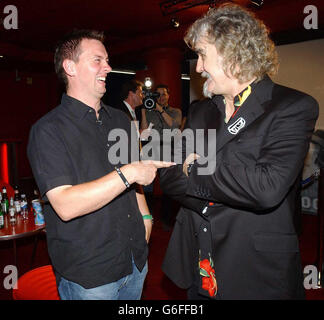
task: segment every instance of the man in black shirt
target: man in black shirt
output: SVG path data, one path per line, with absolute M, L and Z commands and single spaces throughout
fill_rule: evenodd
M 114 154 L 116 137 L 113 133 L 119 132 L 122 139 L 131 137 L 130 121 L 124 113 L 104 105 L 100 100 L 106 90 L 105 79 L 111 68 L 108 63 L 108 55 L 103 44 L 103 36 L 100 32 L 80 30 L 69 34 L 57 47 L 55 54 L 55 66 L 57 74 L 65 82 L 67 94 L 63 94 L 61 104 L 43 117 L 32 127 L 29 140 L 28 155 L 35 178 L 45 203 L 45 217 L 49 254 L 55 271 L 59 292 L 62 299 L 140 299 L 143 285 L 147 270 L 147 246 L 152 226 L 152 218 L 147 207 L 144 194 L 136 192 L 136 184 L 143 185 L 150 184 L 155 177 L 157 168 L 170 165 L 165 163 L 148 161 L 130 162 L 130 150 L 120 150 L 120 159 Z M 123 145 L 132 147 L 131 142 L 122 140 Z

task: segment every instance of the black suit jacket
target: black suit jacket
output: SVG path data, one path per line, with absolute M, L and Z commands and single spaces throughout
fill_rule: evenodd
M 201 288 L 201 280 L 198 269 L 199 251 L 201 260 L 212 256 L 218 287 L 217 299 L 292 299 L 304 297 L 303 280 L 299 250 L 298 239 L 294 225 L 294 217 L 296 205 L 296 193 L 300 183 L 299 178 L 318 114 L 318 103 L 311 97 L 298 91 L 275 84 L 267 77 L 255 85 L 252 92 L 234 118 L 227 123 L 224 122 L 224 107 L 215 104 L 218 98 L 209 99 L 195 105 L 190 111 L 186 127 L 193 130 L 204 129 L 206 138 L 208 129 L 216 129 L 216 141 L 210 140 L 215 146 L 216 167 L 213 173 L 206 175 L 199 175 L 198 170 L 203 166 L 195 163 L 188 179 L 182 172 L 182 165 L 161 170 L 160 175 L 162 190 L 182 203 L 163 264 L 163 271 L 179 286 L 186 289 L 196 282 L 200 289 L 200 293 L 208 295 L 207 291 Z M 216 203 L 203 214 L 203 208 L 211 201 Z M 206 151 L 207 147 L 206 139 L 202 144 Z
M 131 121 L 133 120 L 133 119 L 130 112 L 129 111 L 126 105 L 123 101 L 121 101 L 114 106 L 113 107 L 122 111 L 128 116 Z M 135 108 L 135 111 L 136 117 L 140 125 L 141 119 L 141 107 L 143 106 L 139 106 Z

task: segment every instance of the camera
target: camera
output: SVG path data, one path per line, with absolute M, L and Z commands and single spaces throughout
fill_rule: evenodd
M 149 78 L 145 78 L 143 91 L 145 96 L 143 100 L 143 104 L 144 106 L 147 110 L 151 110 L 155 109 L 157 100 L 160 95 L 159 93 L 151 91 L 152 83 L 151 79 Z
M 157 99 L 160 95 L 161 94 L 154 92 L 149 91 L 151 90 L 144 90 L 145 96 L 143 100 L 143 104 L 146 109 L 149 110 L 153 110 L 156 106 Z

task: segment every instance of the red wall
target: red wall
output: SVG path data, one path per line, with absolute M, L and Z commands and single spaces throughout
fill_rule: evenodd
M 32 174 L 27 157 L 26 151 L 29 132 L 32 124 L 51 109 L 57 105 L 59 101 L 59 86 L 54 73 L 26 72 L 18 72 L 18 78 L 15 70 L 11 71 L 0 70 L 0 86 L 1 90 L 0 109 L 0 139 L 16 139 L 21 141 L 17 146 L 18 174 L 19 178 L 28 177 L 32 176 Z

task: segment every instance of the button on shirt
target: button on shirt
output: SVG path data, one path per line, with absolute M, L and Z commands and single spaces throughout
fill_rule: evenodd
M 92 213 L 65 222 L 60 219 L 48 202 L 45 206 L 45 217 L 49 254 L 59 282 L 60 276 L 77 283 L 86 288 L 90 288 L 116 281 L 132 272 L 132 255 L 137 266 L 141 271 L 144 266 L 147 258 L 147 245 L 145 239 L 145 230 L 142 217 L 138 207 L 134 188 L 130 188 L 102 208 Z M 130 122 L 126 115 L 120 111 L 101 104 L 98 120 L 93 109 L 79 101 L 64 94 L 60 105 L 44 116 L 32 127 L 29 139 L 28 154 L 33 173 L 41 193 L 46 201 L 46 192 L 61 185 L 75 185 L 91 181 L 99 178 L 114 170 L 115 164 L 109 161 L 108 152 L 116 141 L 108 141 L 108 134 L 114 129 L 123 129 L 130 140 Z M 131 146 L 131 140 L 122 145 Z M 130 157 L 130 149 L 127 156 Z

